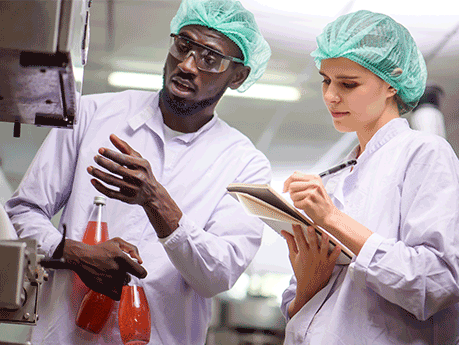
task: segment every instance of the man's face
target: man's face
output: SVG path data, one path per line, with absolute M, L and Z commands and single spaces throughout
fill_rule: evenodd
M 164 69 L 164 86 L 163 90 L 172 101 L 183 103 L 184 106 L 191 106 L 197 103 L 208 103 L 205 101 L 216 102 L 221 97 L 226 89 L 237 66 L 232 62 L 226 71 L 219 73 L 206 72 L 198 69 L 194 55 L 191 55 L 183 61 L 180 61 L 168 53 Z M 242 55 L 237 45 L 224 35 L 218 32 L 199 25 L 191 25 L 183 27 L 178 34 L 215 50 L 219 52 L 223 55 L 235 57 L 243 59 Z

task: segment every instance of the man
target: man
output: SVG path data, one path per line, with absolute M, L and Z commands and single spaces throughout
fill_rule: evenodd
M 254 148 L 247 138 L 217 117 L 215 107 L 227 88 L 245 90 L 262 75 L 270 55 L 269 46 L 261 35 L 251 13 L 235 0 L 213 0 L 191 1 L 185 0 L 171 23 L 172 41 L 164 69 L 164 88 L 158 93 L 132 91 L 83 97 L 78 122 L 73 131 L 53 129 L 50 133 L 18 189 L 5 207 L 20 236 L 37 238 L 42 251 L 50 257 L 57 249 L 62 235 L 48 220 L 64 206 L 60 225 L 66 224 L 68 238 L 63 249 L 64 258 L 88 286 L 115 299 L 119 299 L 121 286 L 127 272 L 146 278 L 142 280 L 151 310 L 151 344 L 203 344 L 210 319 L 211 297 L 231 287 L 253 258 L 260 244 L 263 225 L 258 219 L 246 215 L 240 205 L 226 193 L 226 186 L 231 182 L 270 183 L 270 166 L 265 156 Z M 121 344 L 116 309 L 100 335 L 92 335 L 77 328 L 74 321 L 82 296 L 76 296 L 71 285 L 71 271 L 57 270 L 51 277 L 40 302 L 40 319 L 32 338 L 35 344 Z M 109 197 L 107 203 L 108 227 L 111 240 L 100 245 L 90 246 L 80 243 L 94 198 L 101 193 Z M 139 261 L 131 260 L 125 252 Z

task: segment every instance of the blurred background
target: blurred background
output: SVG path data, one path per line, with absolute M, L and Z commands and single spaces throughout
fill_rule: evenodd
M 220 117 L 249 137 L 271 162 L 273 170 L 273 187 L 280 191 L 283 181 L 296 170 L 315 173 L 333 165 L 356 144 L 355 136 L 336 132 L 321 97 L 321 79 L 309 53 L 315 49 L 315 38 L 326 24 L 342 14 L 362 9 L 388 14 L 408 28 L 426 59 L 429 76 L 429 91 L 420 107 L 407 116 L 413 127 L 434 132 L 447 138 L 458 154 L 459 150 L 459 3 L 443 0 L 433 2 L 415 1 L 332 0 L 311 2 L 292 0 L 241 0 L 242 4 L 254 13 L 261 30 L 271 47 L 273 53 L 264 76 L 245 94 L 227 93 L 216 108 Z M 83 94 L 114 92 L 126 89 L 158 89 L 161 85 L 161 75 L 169 44 L 169 24 L 180 4 L 180 0 L 93 0 L 90 12 L 90 40 L 88 62 L 84 71 Z M 263 244 L 254 261 L 232 290 L 215 298 L 213 323 L 209 335 L 208 344 L 277 344 L 282 342 L 284 322 L 279 310 L 280 295 L 287 286 L 292 272 L 288 259 L 286 242 L 267 227 L 264 234 Z M 0 202 L 4 203 L 18 185 L 49 129 L 23 124 L 20 138 L 13 138 L 13 123 L 0 123 Z M 11 334 L 18 338 L 23 329 L 4 328 L 0 325 L 0 334 Z

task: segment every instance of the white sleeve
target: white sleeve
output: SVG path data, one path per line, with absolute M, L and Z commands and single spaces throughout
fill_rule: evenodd
M 79 121 L 72 129 L 52 129 L 34 158 L 18 188 L 6 203 L 5 208 L 19 237 L 36 239 L 39 251 L 50 258 L 61 239 L 62 235 L 54 226 L 50 220 L 66 203 L 71 192 L 73 183 L 74 173 L 78 155 L 78 139 L 84 126 L 84 121 L 83 117 L 78 117 Z
M 229 194 L 225 194 L 217 205 L 205 229 L 200 228 L 184 214 L 179 223 L 179 228 L 174 231 L 173 235 L 163 242 L 164 247 L 170 259 L 187 283 L 201 296 L 209 298 L 232 287 L 236 281 L 253 259 L 261 243 L 264 225 L 258 218 L 247 215 L 240 204 Z M 247 166 L 237 182 L 266 184 L 270 182 L 271 172 L 269 163 L 263 155 L 257 155 L 255 159 Z
M 368 287 L 387 300 L 403 308 L 420 320 L 425 320 L 438 311 L 459 301 L 459 164 L 457 158 L 449 145 L 445 144 L 425 150 L 419 150 L 408 165 L 401 191 L 401 211 L 399 235 L 397 239 L 386 239 L 375 233 L 367 241 L 356 259 L 354 266 L 354 278 L 357 283 Z

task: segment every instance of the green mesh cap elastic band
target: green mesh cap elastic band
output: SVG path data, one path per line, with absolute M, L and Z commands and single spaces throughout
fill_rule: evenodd
M 271 52 L 269 45 L 263 37 L 255 21 L 253 14 L 244 8 L 239 1 L 231 0 L 183 0 L 176 15 L 172 20 L 170 26 L 171 33 L 178 34 L 181 28 L 188 25 L 201 25 L 218 31 L 226 36 L 234 42 L 240 49 L 244 57 L 244 64 L 250 67 L 251 71 L 248 77 L 245 81 L 237 90 L 243 92 L 259 79 L 265 71 Z
M 327 25 L 324 30 L 317 38 L 318 48 L 310 54 L 315 59 L 316 66 L 320 69 L 322 59 L 342 57 L 348 58 L 366 68 L 394 87 L 404 104 L 399 104 L 399 112 L 403 114 L 413 109 L 417 104 L 424 92 L 427 78 L 427 71 L 424 59 L 408 30 L 391 18 L 383 14 L 363 10 L 341 16 L 333 22 Z

